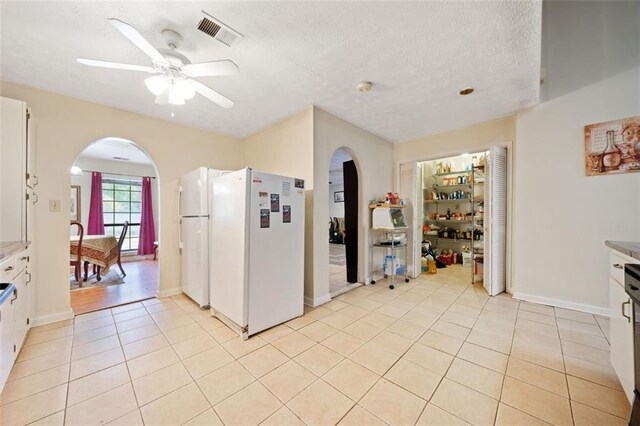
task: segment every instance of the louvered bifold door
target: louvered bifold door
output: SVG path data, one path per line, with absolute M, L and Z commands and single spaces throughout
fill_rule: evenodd
M 399 194 L 401 198 L 409 201 L 405 211 L 407 222 L 410 228 L 407 234 L 407 269 L 408 275 L 414 278 L 418 277 L 421 272 L 421 254 L 423 206 L 422 187 L 422 164 L 415 162 L 400 164 L 400 183 Z
M 506 290 L 506 223 L 507 213 L 506 209 L 507 203 L 507 149 L 499 146 L 491 146 L 489 153 L 489 157 L 486 164 L 485 193 L 485 233 L 484 286 L 489 295 L 494 296 Z

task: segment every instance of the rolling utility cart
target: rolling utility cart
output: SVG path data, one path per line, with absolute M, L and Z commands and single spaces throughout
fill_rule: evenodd
M 406 218 L 403 211 L 404 205 L 372 204 L 372 227 L 369 234 L 369 275 L 371 284 L 376 284 L 375 276 L 391 277 L 389 288 L 394 290 L 396 275 L 404 275 L 404 282 L 409 282 L 408 269 L 408 251 L 407 240 L 409 228 L 407 227 Z M 383 261 L 380 269 L 376 269 L 374 263 L 374 251 L 378 251 L 378 249 L 382 249 Z M 403 263 L 399 262 L 402 257 Z

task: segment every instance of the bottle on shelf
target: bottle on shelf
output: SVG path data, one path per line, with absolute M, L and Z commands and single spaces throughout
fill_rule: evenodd
M 447 212 L 446 219 L 449 220 L 451 219 L 451 213 L 449 208 L 448 207 Z

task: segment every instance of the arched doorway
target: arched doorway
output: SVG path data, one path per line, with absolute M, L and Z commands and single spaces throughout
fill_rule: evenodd
M 358 173 L 353 157 L 347 150 L 340 148 L 335 151 L 331 159 L 329 170 L 329 290 L 332 298 L 357 286 L 359 241 L 358 231 L 359 225 L 359 190 Z
M 159 243 L 159 178 L 155 164 L 151 158 L 132 141 L 115 137 L 107 137 L 91 143 L 77 156 L 71 169 L 71 221 L 78 221 L 71 224 L 71 257 L 74 264 L 70 269 L 71 306 L 75 315 L 156 297 L 158 289 L 158 264 L 157 260 Z M 77 253 L 82 253 L 79 263 Z M 81 243 L 79 236 L 80 231 L 83 237 Z

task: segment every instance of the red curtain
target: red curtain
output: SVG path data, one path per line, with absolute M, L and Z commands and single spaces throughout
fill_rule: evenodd
M 105 235 L 104 224 L 104 220 L 102 198 L 102 176 L 100 172 L 92 172 L 91 197 L 90 202 L 87 235 Z
M 142 196 L 141 213 L 140 230 L 138 251 L 137 254 L 142 255 L 153 254 L 153 245 L 156 239 L 155 234 L 155 230 L 152 199 L 151 184 L 151 177 L 143 177 L 142 186 Z

